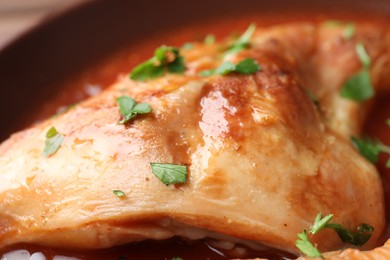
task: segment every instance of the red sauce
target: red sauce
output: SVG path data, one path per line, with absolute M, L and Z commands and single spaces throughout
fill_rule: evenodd
M 235 32 L 242 32 L 252 22 L 256 22 L 259 26 L 291 21 L 307 21 L 308 17 L 304 15 L 281 17 L 270 14 L 266 17 L 248 16 L 237 19 L 207 21 L 207 23 L 199 23 L 184 27 L 154 35 L 120 51 L 98 64 L 93 65 L 89 70 L 82 72 L 77 76 L 65 82 L 58 84 L 58 93 L 44 104 L 36 109 L 33 116 L 26 116 L 27 121 L 23 123 L 23 127 L 44 119 L 56 113 L 58 109 L 80 101 L 90 96 L 90 92 L 107 87 L 117 79 L 119 75 L 127 75 L 133 67 L 151 56 L 155 48 L 163 44 L 176 46 L 180 46 L 187 42 L 202 40 L 207 34 L 212 33 L 218 38 L 224 38 Z M 169 260 L 174 257 L 180 257 L 185 260 L 198 259 L 205 259 L 216 260 L 237 257 L 233 252 L 219 250 L 211 246 L 206 240 L 187 242 L 176 238 L 166 241 L 148 241 L 121 246 L 115 248 L 85 252 L 40 247 L 29 245 L 18 245 L 8 248 L 4 252 L 14 249 L 28 249 L 31 253 L 39 251 L 45 253 L 49 259 L 55 255 L 73 256 L 82 259 L 118 259 L 122 256 L 129 260 L 134 259 L 165 259 Z M 381 97 L 367 123 L 366 131 L 369 135 L 377 137 L 386 144 L 390 144 L 390 130 L 385 122 L 390 116 L 390 96 Z M 253 258 L 257 257 L 273 259 L 288 259 L 295 258 L 293 255 L 273 249 L 268 249 L 260 252 L 247 249 L 244 258 Z M 383 155 L 378 163 L 378 167 L 382 175 L 386 195 L 387 215 L 390 215 L 390 169 L 385 168 L 385 163 L 388 158 Z M 329 18 L 321 15 L 311 16 L 310 21 L 321 21 Z M 357 17 L 347 17 L 343 14 L 343 19 L 356 21 Z M 383 19 L 376 17 L 377 23 L 385 23 Z M 390 233 L 385 236 L 390 237 Z
M 260 256 L 270 260 L 275 259 L 295 259 L 294 255 L 273 249 L 267 249 L 263 251 L 256 251 L 241 247 L 246 251 L 244 255 L 231 251 L 217 249 L 213 247 L 205 240 L 193 241 L 189 242 L 176 238 L 164 241 L 147 241 L 120 246 L 114 248 L 91 251 L 75 251 L 41 247 L 29 245 L 17 245 L 7 249 L 3 252 L 8 252 L 14 249 L 27 249 L 31 254 L 35 252 L 42 252 L 50 259 L 57 255 L 76 257 L 80 259 L 89 259 L 94 260 L 98 259 L 113 260 L 123 259 L 130 260 L 170 260 L 175 257 L 180 257 L 184 260 L 220 260 L 236 258 L 238 257 L 253 258 Z

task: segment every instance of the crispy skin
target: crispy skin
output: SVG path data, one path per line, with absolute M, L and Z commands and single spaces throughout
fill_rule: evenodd
M 145 239 L 163 239 L 178 235 L 194 239 L 208 236 L 236 241 L 252 241 L 297 253 L 295 242 L 298 233 L 309 227 L 318 212 L 335 214 L 334 221 L 352 229 L 365 222 L 375 227 L 374 235 L 366 247 L 374 247 L 384 228 L 384 209 L 381 182 L 375 167 L 361 157 L 351 144 L 349 135 L 360 130 L 351 126 L 349 121 L 334 123 L 338 118 L 333 112 L 353 105 L 353 111 L 366 111 L 350 101 L 345 101 L 339 106 L 338 90 L 343 82 L 359 68 L 359 61 L 354 55 L 354 44 L 345 42 L 338 47 L 353 55 L 348 62 L 341 62 L 332 48 L 323 48 L 324 40 L 331 42 L 342 37 L 342 30 L 330 31 L 326 28 L 301 24 L 258 30 L 253 40 L 252 48 L 225 58 L 235 62 L 251 56 L 262 66 L 262 70 L 253 75 L 232 75 L 203 78 L 196 74 L 201 70 L 220 65 L 219 45 L 196 45 L 194 49 L 184 52 L 188 68 L 184 75 L 167 75 L 159 79 L 142 82 L 134 82 L 124 78 L 103 93 L 80 104 L 66 113 L 14 135 L 0 146 L 0 246 L 23 242 L 67 248 L 102 248 Z M 166 186 L 151 173 L 149 162 L 184 164 L 189 166 L 189 177 L 186 185 Z M 150 103 L 153 110 L 151 114 L 140 116 L 125 126 L 118 124 L 120 114 L 115 99 L 124 94 L 134 97 L 137 101 Z M 48 158 L 42 156 L 46 131 L 54 125 L 66 138 L 58 152 Z M 325 231 L 315 238 L 321 250 L 334 250 L 344 246 L 334 232 Z M 321 110 L 314 106 L 304 88 L 313 90 L 320 98 Z M 113 195 L 114 188 L 126 192 L 126 197 L 122 199 Z M 367 29 L 363 28 L 353 43 L 363 38 Z M 330 73 L 335 63 L 341 71 Z M 320 64 L 328 56 L 335 59 Z M 359 126 L 352 114 L 351 122 Z

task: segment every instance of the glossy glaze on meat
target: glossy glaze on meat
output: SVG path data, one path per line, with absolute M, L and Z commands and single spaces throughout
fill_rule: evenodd
M 364 41 L 373 61 L 372 79 L 379 91 L 385 79 L 387 56 L 385 34 L 373 25 L 359 25 L 356 36 L 349 41 L 342 38 L 342 29 L 308 24 L 295 24 L 258 30 L 252 39 L 251 48 L 223 58 L 235 62 L 249 57 L 254 58 L 263 68 L 253 75 L 199 76 L 200 71 L 216 67 L 222 63 L 220 50 L 226 43 L 208 45 L 197 43 L 193 49 L 183 52 L 187 68 L 183 75 L 170 74 L 158 79 L 138 82 L 123 78 L 100 95 L 85 101 L 63 114 L 14 135 L 0 146 L 0 243 L 2 247 L 17 243 L 29 243 L 58 247 L 86 249 L 104 248 L 145 239 L 165 239 L 175 236 L 197 239 L 206 237 L 243 243 L 255 248 L 262 244 L 299 254 L 295 244 L 297 233 L 309 227 L 318 212 L 335 214 L 334 221 L 353 229 L 364 222 L 375 227 L 373 236 L 364 248 L 371 248 L 377 244 L 385 225 L 383 195 L 380 177 L 374 167 L 356 151 L 350 140 L 351 135 L 359 134 L 368 106 L 340 98 L 339 91 L 343 82 L 361 67 L 354 48 L 357 42 Z M 170 163 L 187 165 L 189 169 L 188 182 L 182 185 L 166 186 L 151 173 L 150 162 Z M 121 118 L 116 100 L 120 95 L 128 95 L 140 102 L 149 102 L 153 113 L 140 116 L 125 126 L 117 123 Z M 66 139 L 56 154 L 47 158 L 42 156 L 46 132 L 53 125 Z M 324 231 L 313 239 L 321 251 L 335 250 L 345 246 L 333 231 Z M 308 88 L 318 96 L 321 106 L 314 105 L 307 93 Z M 126 198 L 118 198 L 111 192 L 116 189 L 124 191 Z

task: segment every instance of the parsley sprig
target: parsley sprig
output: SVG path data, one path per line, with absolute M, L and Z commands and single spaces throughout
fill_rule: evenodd
M 47 157 L 57 152 L 61 145 L 64 140 L 64 135 L 63 135 L 57 131 L 58 130 L 54 127 L 51 127 L 47 132 L 45 136 L 46 138 L 45 142 L 45 146 L 42 155 L 43 155 Z
M 359 42 L 356 46 L 355 50 L 363 67 L 360 71 L 347 80 L 344 84 L 341 90 L 341 96 L 345 98 L 350 99 L 361 102 L 372 98 L 375 94 L 374 87 L 373 89 L 370 73 L 371 60 L 365 48 L 363 43 Z
M 164 75 L 165 71 L 172 73 L 183 73 L 185 70 L 184 58 L 181 55 L 178 48 L 174 47 L 168 46 L 163 45 L 155 50 L 154 56 L 145 62 L 135 67 L 131 73 L 130 76 L 131 79 L 141 81 L 158 77 Z
M 256 29 L 256 25 L 255 24 L 251 24 L 242 35 L 231 44 L 225 54 L 226 55 L 239 52 L 250 47 L 250 41 Z
M 309 231 L 310 233 L 314 235 L 326 228 L 335 230 L 338 235 L 343 242 L 351 244 L 357 246 L 361 246 L 365 244 L 371 237 L 374 230 L 372 226 L 363 223 L 358 227 L 356 231 L 352 231 L 347 229 L 342 225 L 337 223 L 329 223 L 333 217 L 333 214 L 328 214 L 324 218 L 320 212 L 315 218 L 314 222 Z M 298 234 L 298 239 L 296 243 L 297 248 L 303 253 L 309 257 L 322 257 L 321 253 L 317 249 L 310 241 L 307 236 L 305 229 L 303 232 Z
M 120 198 L 122 198 L 126 196 L 126 195 L 123 191 L 119 190 L 114 190 L 112 191 L 114 195 Z
M 307 235 L 306 230 L 302 231 L 304 232 L 298 234 L 298 238 L 299 238 L 296 242 L 296 247 L 303 253 L 307 256 L 311 258 L 315 258 L 318 257 L 323 258 L 323 257 L 319 250 L 312 244 Z
M 152 171 L 153 174 L 162 182 L 166 185 L 175 184 L 185 183 L 187 180 L 188 171 L 187 170 L 187 166 L 183 165 L 172 164 L 166 163 L 155 163 L 151 162 L 150 164 Z
M 201 72 L 200 73 L 201 76 L 222 75 L 226 75 L 230 73 L 235 72 L 241 74 L 252 74 L 260 70 L 261 68 L 259 64 L 253 59 L 252 58 L 248 58 L 243 60 L 236 64 L 233 63 L 229 61 L 225 62 L 218 67 L 218 68 L 210 70 L 205 70 Z
M 116 99 L 116 100 L 119 105 L 120 111 L 123 117 L 123 119 L 119 121 L 119 124 L 124 124 L 126 123 L 140 114 L 143 114 L 151 112 L 151 108 L 149 104 L 147 103 L 137 103 L 133 98 L 126 96 L 121 96 Z
M 363 138 L 351 137 L 352 141 L 355 146 L 364 157 L 372 163 L 375 164 L 378 162 L 379 155 L 381 152 L 385 153 L 390 154 L 390 147 L 386 145 L 385 145 L 378 140 L 376 140 L 366 137 L 367 138 Z M 385 165 L 388 167 L 390 166 L 390 158 Z
M 356 31 L 356 27 L 355 23 L 351 22 L 346 22 L 335 20 L 328 20 L 330 21 L 326 21 L 325 24 L 328 27 L 344 27 L 343 33 L 343 37 L 345 40 L 349 40 L 350 39 L 355 35 Z
M 323 218 L 320 212 L 316 217 L 310 231 L 311 234 L 315 234 L 324 229 L 329 228 L 335 230 L 342 241 L 356 246 L 360 246 L 364 244 L 368 241 L 371 236 L 374 229 L 373 227 L 367 224 L 361 224 L 357 229 L 357 231 L 353 231 L 346 229 L 343 225 L 335 223 L 329 223 L 333 217 L 333 213 L 328 215 Z

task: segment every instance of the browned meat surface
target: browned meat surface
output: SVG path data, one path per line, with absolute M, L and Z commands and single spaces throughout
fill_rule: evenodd
M 207 236 L 222 240 L 238 241 L 254 246 L 262 244 L 296 253 L 295 241 L 299 232 L 309 227 L 318 212 L 335 214 L 334 221 L 353 229 L 362 223 L 368 223 L 376 229 L 365 249 L 376 245 L 385 225 L 382 187 L 380 178 L 374 166 L 361 156 L 350 141 L 350 135 L 359 133 L 367 106 L 340 97 L 339 90 L 344 81 L 357 71 L 361 66 L 354 49 L 357 42 L 364 41 L 373 61 L 372 76 L 375 85 L 382 80 L 387 53 L 383 33 L 370 25 L 360 25 L 355 37 L 347 41 L 342 38 L 342 29 L 306 24 L 296 24 L 258 30 L 252 39 L 250 49 L 221 58 L 220 47 L 226 44 L 195 44 L 194 48 L 183 52 L 187 68 L 183 75 L 169 74 L 157 79 L 138 82 L 123 78 L 100 95 L 85 101 L 61 115 L 14 135 L 0 146 L 0 243 L 1 247 L 22 242 L 66 248 L 102 248 L 145 239 L 165 239 L 176 235 L 196 239 Z M 217 67 L 224 59 L 236 62 L 249 57 L 255 59 L 262 69 L 254 74 L 201 77 L 197 74 L 202 70 Z M 150 162 L 170 163 L 188 165 L 189 175 L 186 184 L 166 186 L 151 173 Z M 126 125 L 117 124 L 121 117 L 116 98 L 126 94 L 141 102 L 149 102 L 153 112 L 138 117 Z M 57 153 L 49 157 L 42 156 L 46 132 L 53 126 L 66 137 Z M 313 239 L 322 251 L 335 250 L 345 246 L 334 232 L 325 231 Z M 320 108 L 316 107 L 307 94 L 307 88 L 319 97 Z M 112 190 L 120 189 L 127 195 L 123 198 L 114 197 Z

